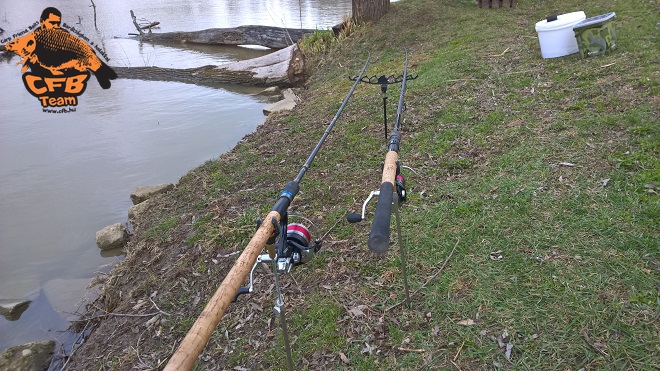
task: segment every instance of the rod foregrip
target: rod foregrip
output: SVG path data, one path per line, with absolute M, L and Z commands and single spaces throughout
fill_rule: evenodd
M 377 253 L 385 253 L 389 248 L 390 224 L 394 188 L 396 173 L 396 163 L 398 159 L 398 154 L 394 151 L 389 151 L 386 157 L 383 170 L 382 181 L 379 194 L 373 223 L 368 242 L 368 246 L 371 251 Z
M 380 194 L 376 205 L 376 209 L 368 242 L 368 246 L 371 251 L 377 253 L 386 253 L 389 247 L 390 223 L 392 203 L 393 199 L 393 185 L 388 182 L 381 183 Z
M 225 312 L 246 278 L 271 235 L 274 227 L 272 221 L 273 216 L 279 223 L 281 215 L 275 211 L 271 211 L 265 219 L 216 291 L 171 358 L 164 370 L 191 370 Z

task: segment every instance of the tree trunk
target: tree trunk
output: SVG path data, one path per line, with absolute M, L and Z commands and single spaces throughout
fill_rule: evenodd
M 374 21 L 379 19 L 389 11 L 390 0 L 352 0 L 352 18 L 357 22 L 363 22 Z
M 221 84 L 227 84 L 257 86 L 269 86 L 292 87 L 301 85 L 304 81 L 304 57 L 296 44 L 289 47 L 260 57 L 218 66 L 210 65 L 196 68 L 182 69 L 151 67 L 113 67 L 119 78 L 161 81 L 174 81 L 216 87 Z
M 141 40 L 160 41 L 173 41 L 193 43 L 225 45 L 259 45 L 270 48 L 279 49 L 285 48 L 297 42 L 306 34 L 311 34 L 316 30 L 306 29 L 298 29 L 248 25 L 234 28 L 219 28 L 188 32 L 146 33 L 142 33 L 138 36 Z

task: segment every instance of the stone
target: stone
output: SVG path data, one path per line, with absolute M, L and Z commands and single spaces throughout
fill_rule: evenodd
M 52 341 L 36 342 L 30 343 L 13 347 L 6 350 L 0 355 L 0 370 L 7 371 L 46 370 L 49 366 L 50 360 L 55 350 L 55 341 L 51 340 Z
M 283 92 L 284 99 L 274 103 L 268 105 L 263 109 L 263 113 L 266 115 L 273 113 L 285 111 L 291 111 L 298 104 L 299 98 L 295 94 L 292 89 L 285 89 Z
M 265 96 L 273 95 L 277 96 L 281 95 L 281 91 L 279 87 L 275 86 L 271 86 L 273 87 L 269 87 L 260 92 L 260 95 L 267 95 Z
M 126 227 L 119 223 L 117 223 L 106 227 L 101 230 L 96 232 L 96 242 L 99 248 L 103 250 L 108 249 L 120 248 L 126 245 L 129 239 L 129 235 Z
M 0 315 L 4 316 L 7 320 L 12 321 L 18 320 L 23 312 L 28 308 L 31 302 L 30 300 L 14 299 L 0 299 Z
M 165 193 L 173 189 L 175 185 L 171 184 L 164 184 L 149 186 L 141 186 L 136 188 L 130 196 L 131 199 L 134 205 L 136 205 L 158 194 Z
M 130 222 L 135 225 L 137 219 L 138 219 L 139 215 L 149 208 L 150 204 L 149 200 L 146 200 L 138 204 L 131 206 L 128 210 L 128 217 Z

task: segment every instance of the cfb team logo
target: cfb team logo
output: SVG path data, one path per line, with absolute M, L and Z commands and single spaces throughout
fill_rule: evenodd
M 27 91 L 38 99 L 45 112 L 75 112 L 75 107 L 78 103 L 78 97 L 85 91 L 91 70 L 103 90 L 111 87 L 111 80 L 117 79 L 117 74 L 105 63 L 98 57 L 91 46 L 84 41 L 90 41 L 76 29 L 61 23 L 61 13 L 57 8 L 49 7 L 42 12 L 39 23 L 35 23 L 28 29 L 12 36 L 15 38 L 5 45 L 6 50 L 15 53 L 23 59 L 16 65 L 22 64 L 23 82 Z M 108 61 L 107 55 L 99 47 L 95 46 L 102 56 Z M 79 37 L 75 36 L 60 25 L 76 33 Z

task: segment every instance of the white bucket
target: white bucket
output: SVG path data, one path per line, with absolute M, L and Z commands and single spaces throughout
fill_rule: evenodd
M 544 58 L 552 58 L 559 57 L 579 52 L 578 45 L 573 30 L 573 26 L 578 23 L 586 19 L 586 14 L 582 11 L 563 14 L 558 15 L 556 20 L 547 21 L 548 19 L 537 22 L 535 28 L 538 34 L 542 56 Z

